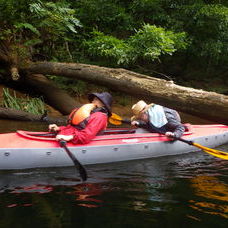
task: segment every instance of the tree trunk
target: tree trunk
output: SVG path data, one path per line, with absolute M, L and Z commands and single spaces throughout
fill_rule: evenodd
M 38 63 L 33 63 L 25 69 L 33 73 L 37 73 L 48 74 L 66 77 L 83 80 L 107 86 L 117 91 L 121 91 L 134 96 L 145 99 L 149 102 L 159 103 L 159 104 L 193 115 L 206 119 L 225 124 L 228 124 L 228 96 L 223 95 L 213 92 L 209 92 L 181 86 L 175 84 L 171 81 L 163 80 L 136 73 L 123 69 L 114 69 L 90 65 L 73 63 L 63 63 L 42 62 Z
M 0 107 L 0 118 L 6 119 L 10 119 L 26 121 L 38 121 L 50 123 L 54 123 L 64 125 L 67 123 L 67 118 L 65 117 L 62 118 L 56 117 L 57 118 L 53 117 L 45 116 L 41 115 L 37 115 L 23 111 L 19 110 L 17 110 L 9 108 L 4 108 Z
M 51 81 L 47 79 L 44 75 L 40 74 L 29 74 L 26 78 L 25 83 L 30 87 L 34 88 L 40 93 L 44 96 L 46 102 L 64 115 L 68 115 L 73 109 L 80 106 L 80 104 L 74 99 L 70 96 L 64 91 L 59 88 Z

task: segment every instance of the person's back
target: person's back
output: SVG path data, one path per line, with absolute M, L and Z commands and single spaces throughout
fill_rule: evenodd
M 70 115 L 70 120 L 68 126 L 58 126 L 54 124 L 49 125 L 49 130 L 53 130 L 53 131 L 57 132 L 56 140 L 61 140 L 70 141 L 75 144 L 85 144 L 89 142 L 100 132 L 104 130 L 107 126 L 108 118 L 111 114 L 112 97 L 109 93 L 106 92 L 102 93 L 93 93 L 88 95 L 88 98 L 92 105 L 87 104 L 83 106 L 74 112 L 74 110 Z M 91 108 L 91 110 L 85 110 L 82 108 Z
M 156 132 L 164 134 L 168 136 L 177 137 L 181 137 L 185 130 L 185 126 L 181 124 L 181 120 L 179 115 L 177 111 L 155 104 L 151 104 L 147 105 L 144 101 L 141 100 L 131 107 L 134 114 L 132 118 L 132 125 L 137 126 L 137 125 L 146 129 L 151 132 Z

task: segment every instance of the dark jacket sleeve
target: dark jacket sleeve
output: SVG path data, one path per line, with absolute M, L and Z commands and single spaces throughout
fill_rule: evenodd
M 185 128 L 183 124 L 181 124 L 181 120 L 179 115 L 177 111 L 164 107 L 165 114 L 168 122 L 165 126 L 166 130 L 166 131 L 170 131 L 174 133 L 177 138 L 181 137 L 183 134 L 185 130 Z

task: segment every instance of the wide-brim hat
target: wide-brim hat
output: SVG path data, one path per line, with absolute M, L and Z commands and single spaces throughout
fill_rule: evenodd
M 106 92 L 101 92 L 103 93 L 94 93 L 88 94 L 88 99 L 91 103 L 93 101 L 94 97 L 98 98 L 104 105 L 108 112 L 109 117 L 110 116 L 112 115 L 111 109 L 113 98 L 112 100 L 112 95 L 110 93 Z
M 131 117 L 131 120 L 133 120 L 137 119 L 140 115 L 141 114 L 147 111 L 151 106 L 152 105 L 148 105 L 145 101 L 141 100 L 139 101 L 135 104 L 132 107 L 132 111 L 134 115 L 134 116 Z

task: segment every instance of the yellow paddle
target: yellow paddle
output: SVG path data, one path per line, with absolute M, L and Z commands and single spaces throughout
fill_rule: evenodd
M 228 153 L 226 152 L 222 152 L 224 151 L 217 150 L 203 146 L 199 144 L 192 141 L 187 140 L 180 138 L 178 138 L 174 137 L 174 139 L 181 141 L 188 144 L 199 148 L 205 152 L 210 154 L 216 157 L 223 159 L 228 160 Z
M 210 154 L 216 157 L 223 159 L 228 160 L 228 152 L 224 152 L 219 150 L 212 149 L 201 145 L 192 141 L 186 140 L 182 138 L 180 138 L 172 137 L 176 140 L 178 140 L 188 144 L 196 147 L 199 148 L 205 152 Z M 109 118 L 109 122 L 114 125 L 121 125 L 123 123 L 129 123 L 132 121 L 128 120 L 124 120 L 118 115 L 114 113 L 111 114 L 113 115 Z M 157 132 L 161 134 L 163 133 L 159 132 Z
M 122 125 L 120 124 L 124 123 L 130 124 L 132 122 L 129 120 L 124 120 L 118 115 L 114 113 L 113 112 L 111 117 L 109 117 L 109 122 L 114 125 Z

